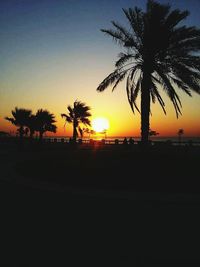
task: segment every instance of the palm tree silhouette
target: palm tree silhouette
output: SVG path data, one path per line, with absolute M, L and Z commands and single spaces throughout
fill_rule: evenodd
M 22 140 L 25 133 L 25 128 L 28 124 L 29 119 L 32 113 L 32 111 L 27 109 L 19 108 L 15 107 L 15 109 L 11 111 L 13 117 L 5 117 L 5 119 L 9 121 L 14 125 L 18 127 L 19 127 L 17 131 L 19 132 L 20 140 Z
M 90 136 L 96 133 L 95 132 L 93 129 L 90 129 L 87 127 L 82 129 L 83 133 L 84 135 L 84 133 L 88 134 L 88 138 L 90 139 Z
M 149 136 L 155 136 L 159 135 L 159 133 L 153 130 L 149 129 Z
M 79 132 L 82 137 L 83 131 L 81 127 L 80 128 L 80 123 L 81 123 L 87 126 L 87 125 L 90 126 L 91 125 L 89 117 L 91 116 L 90 109 L 91 108 L 84 103 L 76 100 L 73 105 L 73 107 L 70 106 L 70 104 L 67 108 L 68 110 L 68 114 L 61 114 L 61 117 L 66 119 L 66 123 L 72 123 L 73 125 L 73 140 L 75 143 Z
M 100 133 L 104 134 L 106 140 L 107 136 L 107 129 L 105 129 Z
M 191 90 L 200 93 L 200 87 L 199 83 L 200 75 L 200 58 L 197 53 L 200 49 L 200 30 L 194 27 L 178 26 L 190 13 L 187 11 L 181 11 L 177 9 L 171 11 L 171 6 L 160 4 L 152 0 L 147 1 L 147 7 L 145 12 L 138 8 L 122 9 L 129 23 L 129 30 L 117 23 L 112 21 L 114 29 L 102 29 L 101 31 L 112 37 L 117 43 L 123 47 L 124 52 L 119 54 L 119 58 L 115 64 L 115 70 L 102 81 L 96 91 L 104 91 L 108 86 L 112 85 L 114 90 L 120 82 L 126 78 L 126 90 L 129 103 L 133 112 L 135 109 L 141 113 L 141 139 L 143 144 L 147 144 L 148 142 L 150 124 L 149 120 L 151 100 L 153 103 L 157 100 L 166 115 L 165 104 L 159 92 L 159 87 L 162 87 L 172 102 L 176 113 L 177 119 L 181 111 L 181 101 L 175 89 L 175 86 L 183 91 L 191 97 Z M 141 104 L 139 110 L 136 104 L 136 100 L 139 93 L 141 93 Z
M 177 134 L 178 134 L 179 143 L 181 143 L 181 138 L 184 133 L 184 130 L 183 129 L 179 129 Z
M 39 137 L 41 141 L 44 133 L 48 131 L 53 132 L 55 133 L 57 128 L 56 125 L 53 124 L 57 121 L 55 121 L 55 116 L 48 111 L 47 110 L 39 109 L 36 114 L 35 118 L 36 122 L 35 121 L 36 128 L 39 133 Z
M 35 132 L 36 130 L 37 132 L 37 120 L 36 115 L 31 114 L 33 115 L 29 116 L 27 123 L 27 126 L 29 130 L 30 138 L 31 139 L 32 139 Z

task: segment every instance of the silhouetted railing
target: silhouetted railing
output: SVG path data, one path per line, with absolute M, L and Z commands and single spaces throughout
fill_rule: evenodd
M 118 138 L 120 139 L 104 139 L 100 140 L 90 139 L 77 139 L 76 143 L 79 144 L 89 144 L 93 145 L 97 144 L 110 145 L 140 145 L 141 143 L 141 141 L 136 140 L 138 141 L 132 140 L 131 143 L 128 139 L 126 144 L 124 143 L 124 139 Z M 185 141 L 178 142 L 180 141 L 165 140 L 167 141 L 149 141 L 149 144 L 155 146 L 171 145 L 190 146 L 200 146 L 200 141 L 195 141 L 191 140 Z M 72 139 L 71 141 L 70 138 L 61 138 L 59 137 L 55 138 L 49 137 L 51 138 L 44 138 L 45 142 L 54 143 L 72 143 Z
M 125 145 L 129 146 L 133 145 L 133 146 L 142 144 L 140 143 L 142 142 L 137 140 L 131 139 L 131 141 L 127 138 L 126 142 L 125 143 L 123 138 L 119 138 L 113 139 L 115 138 L 107 139 L 103 139 L 99 140 L 83 138 L 84 139 L 77 139 L 76 143 L 78 144 L 93 145 Z M 170 140 L 162 141 L 156 140 L 152 140 L 148 142 L 150 146 L 160 147 L 163 146 L 200 146 L 200 140 L 185 140 L 180 142 L 175 140 Z M 71 138 L 57 137 L 44 137 L 43 142 L 46 143 L 53 144 L 57 143 L 62 144 L 69 144 L 74 143 Z M 8 143 L 13 144 L 11 143 L 16 143 L 19 138 L 20 137 L 16 137 L 10 136 L 8 137 L 0 137 L 0 143 L 4 144 Z M 30 141 L 30 137 L 26 137 L 23 139 L 27 142 Z M 35 137 L 34 139 L 33 137 L 33 142 L 35 142 L 39 141 L 39 138 Z

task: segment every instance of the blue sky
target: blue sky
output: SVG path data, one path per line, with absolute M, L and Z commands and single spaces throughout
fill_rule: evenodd
M 125 21 L 122 11 L 122 7 L 138 6 L 145 9 L 145 1 L 139 0 L 99 0 L 97 1 L 85 0 L 12 0 L 0 0 L 0 40 L 0 50 L 1 58 L 0 67 L 6 68 L 6 64 L 10 64 L 10 61 L 15 60 L 24 56 L 42 56 L 39 54 L 50 55 L 53 53 L 58 53 L 75 50 L 78 47 L 80 52 L 88 52 L 87 50 L 96 46 L 103 48 L 102 46 L 107 46 L 108 41 L 99 30 L 101 28 L 108 28 L 111 20 L 117 20 L 124 23 Z M 187 9 L 191 12 L 191 16 L 187 19 L 187 23 L 193 25 L 200 25 L 199 13 L 200 7 L 200 0 L 184 0 L 168 1 L 162 0 L 163 3 L 170 2 L 174 8 Z

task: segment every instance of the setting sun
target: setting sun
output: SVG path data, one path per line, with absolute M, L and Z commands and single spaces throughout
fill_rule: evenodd
M 92 127 L 94 131 L 100 133 L 104 131 L 109 129 L 109 121 L 105 118 L 96 118 L 92 120 Z

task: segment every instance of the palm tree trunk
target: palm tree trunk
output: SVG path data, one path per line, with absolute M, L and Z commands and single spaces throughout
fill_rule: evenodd
M 39 134 L 39 139 L 42 140 L 43 138 L 43 131 L 40 131 Z
M 143 79 L 141 85 L 141 140 L 143 145 L 147 145 L 148 144 L 149 136 L 149 131 L 150 125 L 149 121 L 150 109 L 150 91 L 151 77 L 149 73 L 144 72 L 143 75 Z
M 29 135 L 30 139 L 31 141 L 33 139 L 34 131 L 30 130 L 30 137 Z
M 20 126 L 19 131 L 20 142 L 21 141 L 23 140 L 24 129 L 23 126 Z
M 76 142 L 77 137 L 77 133 L 76 126 L 77 128 L 77 123 L 74 119 L 73 124 L 73 141 Z
M 22 126 L 20 126 L 19 131 L 19 148 L 20 150 L 23 149 L 24 143 L 24 138 L 23 140 L 24 132 L 24 127 Z

